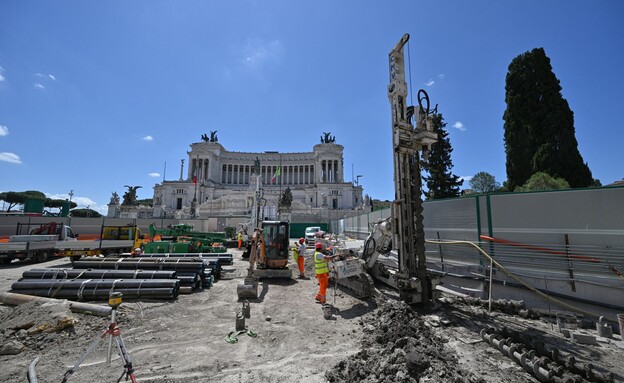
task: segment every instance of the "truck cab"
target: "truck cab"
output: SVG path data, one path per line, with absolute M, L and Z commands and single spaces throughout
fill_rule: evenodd
M 62 223 L 51 222 L 47 224 L 41 224 L 39 227 L 30 229 L 27 235 L 20 235 L 21 230 L 20 225 L 27 225 L 25 224 L 18 224 L 18 234 L 10 237 L 10 241 L 20 241 L 20 239 L 31 241 L 40 241 L 49 236 L 53 236 L 56 241 L 76 241 L 79 235 L 74 233 L 70 226 L 68 226 Z
M 147 242 L 145 239 L 145 235 L 141 233 L 140 229 L 135 225 L 128 225 L 124 226 L 104 226 L 102 229 L 101 240 L 133 240 L 133 248 L 142 248 L 145 242 Z

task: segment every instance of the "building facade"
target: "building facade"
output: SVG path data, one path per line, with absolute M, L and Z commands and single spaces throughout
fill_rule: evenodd
M 179 179 L 174 181 L 165 181 L 154 186 L 154 217 L 172 217 L 249 216 L 254 203 L 256 187 L 258 181 L 266 201 L 265 216 L 274 217 L 278 209 L 278 200 L 288 188 L 292 195 L 292 202 L 288 212 L 299 214 L 318 214 L 323 211 L 352 211 L 361 210 L 363 206 L 362 188 L 344 180 L 343 146 L 335 143 L 335 139 L 326 134 L 325 139 L 313 147 L 312 152 L 292 153 L 268 152 L 258 153 L 229 151 L 212 137 L 209 141 L 206 136 L 202 136 L 203 142 L 192 143 L 188 155 L 186 173 L 182 159 Z M 326 214 L 334 217 L 340 214 Z

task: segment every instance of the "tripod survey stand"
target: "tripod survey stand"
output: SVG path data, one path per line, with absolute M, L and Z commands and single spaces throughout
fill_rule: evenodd
M 74 366 L 67 370 L 63 377 L 62 383 L 66 383 L 69 377 L 75 372 L 88 356 L 94 352 L 101 340 L 108 336 L 107 363 L 110 366 L 112 350 L 112 344 L 114 339 L 119 356 L 123 359 L 124 365 L 124 370 L 118 380 L 118 383 L 125 377 L 126 382 L 129 378 L 132 383 L 136 383 L 132 362 L 126 348 L 121 335 L 121 331 L 116 322 L 116 313 L 117 307 L 122 303 L 122 293 L 116 292 L 112 292 L 109 297 L 108 305 L 112 307 L 111 321 L 108 327 L 101 335 L 96 338 L 77 362 Z

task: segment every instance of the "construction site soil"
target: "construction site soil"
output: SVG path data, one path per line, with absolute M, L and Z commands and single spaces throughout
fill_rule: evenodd
M 169 302 L 123 302 L 119 309 L 118 321 L 139 382 L 537 382 L 537 378 L 481 337 L 482 330 L 534 352 L 545 363 L 558 368 L 558 381 L 581 382 L 624 381 L 624 353 L 621 340 L 600 338 L 598 344 L 580 344 L 565 338 L 552 323 L 541 319 L 517 302 L 496 302 L 490 315 L 483 301 L 445 296 L 426 309 L 411 307 L 398 300 L 397 293 L 379 284 L 375 297 L 361 301 L 338 289 L 329 291 L 334 313 L 332 319 L 325 319 L 321 305 L 313 300 L 318 288 L 315 278 L 261 281 L 259 299 L 251 302 L 251 316 L 244 322 L 248 331 L 226 339 L 235 329 L 236 315 L 243 305 L 237 298 L 236 288 L 246 274 L 248 262 L 242 260 L 240 251 L 234 250 L 234 265 L 224 267 L 223 277 L 210 288 Z M 40 358 L 36 368 L 39 382 L 59 382 L 68 368 L 72 366 L 108 325 L 110 319 L 70 312 L 68 305 L 62 301 L 58 304 L 29 303 L 16 307 L 0 306 L 0 382 L 26 382 L 28 365 L 36 358 Z M 111 366 L 106 363 L 106 339 L 68 380 L 79 382 L 116 382 L 124 372 L 122 362 L 114 351 Z M 40 265 L 24 262 L 0 268 L 0 291 L 9 291 L 12 283 L 21 277 L 22 272 L 33 267 L 71 267 L 70 263 L 60 259 Z M 311 266 L 307 272 L 313 277 Z

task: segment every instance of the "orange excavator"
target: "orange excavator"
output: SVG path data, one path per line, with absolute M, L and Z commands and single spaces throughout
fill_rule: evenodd
M 258 282 L 260 278 L 292 278 L 292 271 L 288 265 L 289 253 L 289 223 L 285 221 L 275 221 L 261 220 L 260 209 L 264 201 L 262 190 L 259 186 L 261 183 L 259 175 L 257 179 L 256 193 L 254 207 L 252 211 L 252 222 L 254 225 L 254 230 L 247 247 L 246 252 L 248 252 L 250 265 L 246 276 L 243 283 L 237 286 L 237 294 L 239 299 L 246 298 L 258 298 Z

